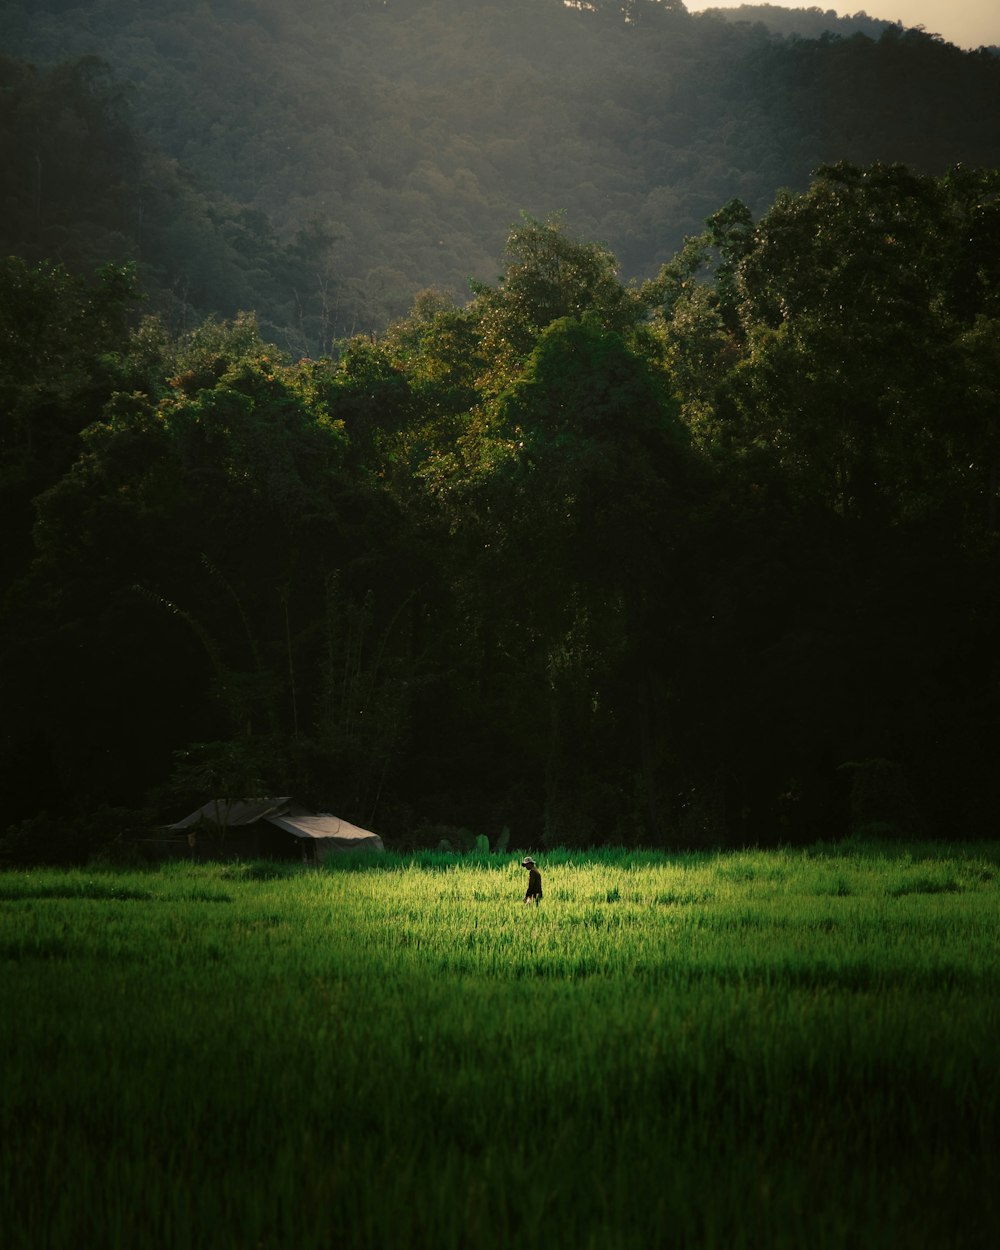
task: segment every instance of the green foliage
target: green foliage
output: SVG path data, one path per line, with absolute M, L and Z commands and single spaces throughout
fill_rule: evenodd
M 504 273 L 496 288 L 474 285 L 474 311 L 478 319 L 484 354 L 501 379 L 516 372 L 534 347 L 540 333 L 557 320 L 592 315 L 605 329 L 622 333 L 635 327 L 645 311 L 632 292 L 622 287 L 618 280 L 616 259 L 608 249 L 594 244 L 582 244 L 567 237 L 558 219 L 542 223 L 528 219 L 510 234 L 506 243 Z
M 96 415 L 110 388 L 110 357 L 126 344 L 128 315 L 137 298 L 132 267 L 107 264 L 88 281 L 70 274 L 64 267 L 46 262 L 34 266 L 13 255 L 0 261 L 0 451 L 5 495 L 35 492 L 61 474 L 76 456 L 76 436 Z
M 166 754 L 191 741 L 221 741 L 220 751 L 249 751 L 268 760 L 254 765 L 255 775 L 287 781 L 290 755 L 305 769 L 306 752 L 292 752 L 288 740 L 314 728 L 321 692 L 313 682 L 318 664 L 316 620 L 322 609 L 329 575 L 358 559 L 352 534 L 364 517 L 363 489 L 347 479 L 344 424 L 331 414 L 329 372 L 308 362 L 291 365 L 261 339 L 251 317 L 226 326 L 208 322 L 181 343 L 170 343 L 143 326 L 113 370 L 127 389 L 113 391 L 100 416 L 81 434 L 81 455 L 36 503 L 35 564 L 10 618 L 24 680 L 42 700 L 13 741 L 30 741 L 31 725 L 60 688 L 70 693 L 58 722 L 47 729 L 83 802 L 128 772 L 108 759 L 97 767 L 76 746 L 94 717 L 122 751 L 148 751 L 147 733 Z M 136 692 L 160 689 L 159 729 L 135 735 Z M 347 575 L 343 583 L 348 599 L 370 589 L 367 575 L 356 592 Z M 129 663 L 121 664 L 121 639 L 131 639 Z M 89 661 L 80 669 L 81 648 Z
M 845 515 L 864 521 L 876 514 L 935 513 L 948 508 L 956 455 L 970 472 L 991 473 L 992 456 L 978 444 L 961 445 L 962 431 L 949 417 L 949 394 L 966 387 L 956 346 L 973 317 L 986 315 L 994 298 L 991 282 L 969 281 L 970 272 L 993 271 L 998 259 L 996 237 L 971 239 L 975 221 L 995 211 L 998 185 L 990 172 L 931 180 L 901 168 L 839 166 L 820 171 L 806 196 L 783 195 L 760 223 L 736 273 L 743 303 L 739 314 L 748 345 L 744 366 L 735 375 L 735 399 L 752 438 L 776 447 L 790 477 Z
M 852 829 L 988 833 L 996 798 L 997 458 L 992 416 L 997 392 L 997 174 L 960 167 L 934 178 L 897 166 L 824 167 L 804 194 L 785 193 L 755 222 L 743 200 L 729 200 L 643 288 L 621 281 L 610 249 L 573 238 L 559 220 L 524 219 L 510 234 L 503 275 L 459 306 L 446 291 L 425 290 L 383 336 L 352 336 L 334 359 L 296 359 L 266 341 L 254 316 L 208 321 L 180 337 L 149 316 L 129 332 L 131 273 L 117 266 L 88 281 L 58 267 L 5 263 L 1 379 L 9 420 L 2 449 L 12 520 L 0 638 L 9 715 L 0 744 L 2 779 L 19 798 L 9 820 L 31 820 L 38 807 L 79 820 L 106 798 L 182 815 L 167 779 L 176 752 L 210 744 L 187 783 L 185 807 L 213 796 L 195 790 L 266 788 L 417 844 L 427 831 L 474 850 L 475 830 L 509 829 L 514 844 L 718 846 L 838 835 Z M 892 761 L 876 776 L 844 761 Z

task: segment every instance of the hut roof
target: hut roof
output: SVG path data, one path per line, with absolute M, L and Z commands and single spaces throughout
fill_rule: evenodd
M 369 849 L 385 850 L 380 836 L 330 814 L 314 814 L 288 796 L 228 802 L 224 800 L 211 800 L 184 818 L 168 826 L 172 830 L 188 830 L 209 825 L 232 828 L 246 827 L 264 821 L 308 842 L 318 855 L 327 850 Z
M 331 848 L 346 849 L 383 848 L 380 836 L 329 814 L 303 815 L 266 815 L 269 822 L 300 838 L 312 839 Z
M 230 802 L 223 800 L 210 800 L 187 816 L 167 827 L 180 830 L 203 824 L 233 827 L 250 825 L 274 815 L 296 812 L 306 813 L 306 809 L 295 803 L 290 796 L 274 798 L 247 799 Z

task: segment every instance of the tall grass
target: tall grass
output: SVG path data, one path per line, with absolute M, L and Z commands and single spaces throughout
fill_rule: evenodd
M 265 865 L 168 865 L 148 872 L 44 871 L 0 875 L 0 1241 L 12 1250 L 75 1246 L 247 1248 L 374 1247 L 992 1247 L 999 1243 L 1000 1088 L 999 845 L 969 847 L 817 847 L 806 851 L 666 856 L 643 852 L 551 853 L 542 864 L 546 899 L 539 908 L 521 906 L 526 876 L 511 857 L 423 855 L 335 861 L 319 872 Z

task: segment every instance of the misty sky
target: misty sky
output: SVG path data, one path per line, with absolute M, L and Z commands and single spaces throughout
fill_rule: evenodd
M 868 3 L 837 4 L 822 0 L 686 0 L 686 7 L 693 12 L 708 8 L 736 8 L 742 3 L 772 3 L 788 8 L 802 8 L 817 7 L 825 11 L 832 9 L 842 16 L 864 11 L 871 17 L 900 22 L 906 27 L 920 26 L 963 48 L 973 48 L 985 45 L 1000 45 L 1000 0 L 872 0 Z

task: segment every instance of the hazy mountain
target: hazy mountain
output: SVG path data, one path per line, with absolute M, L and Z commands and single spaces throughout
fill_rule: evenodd
M 8 0 L 0 5 L 7 52 L 42 69 L 88 55 L 102 58 L 111 73 L 57 99 L 47 87 L 46 122 L 29 121 L 9 92 L 4 106 L 22 209 L 59 211 L 67 221 L 102 220 L 93 178 L 82 178 L 32 198 L 41 150 L 59 133 L 47 167 L 62 170 L 96 92 L 114 93 L 113 121 L 137 153 L 128 168 L 113 158 L 97 186 L 114 187 L 117 251 L 138 251 L 180 303 L 226 313 L 252 302 L 278 337 L 294 348 L 319 350 L 335 335 L 377 326 L 408 308 L 415 290 L 437 283 L 463 297 L 470 279 L 493 280 L 506 230 L 522 211 L 540 218 L 564 210 L 575 233 L 604 241 L 617 253 L 626 276 L 649 277 L 722 203 L 739 196 L 759 216 L 780 187 L 803 188 L 815 166 L 835 160 L 904 162 L 932 174 L 956 163 L 1000 165 L 1000 62 L 984 53 L 966 53 L 917 31 L 887 25 L 877 41 L 864 34 L 793 38 L 717 13 L 690 15 L 678 0 L 568 6 L 559 0 L 223 0 L 208 6 L 198 0 L 89 0 Z M 16 90 L 31 94 L 30 77 L 16 74 Z M 7 247 L 19 251 L 16 231 L 7 230 Z M 742 11 L 757 18 L 770 5 Z

